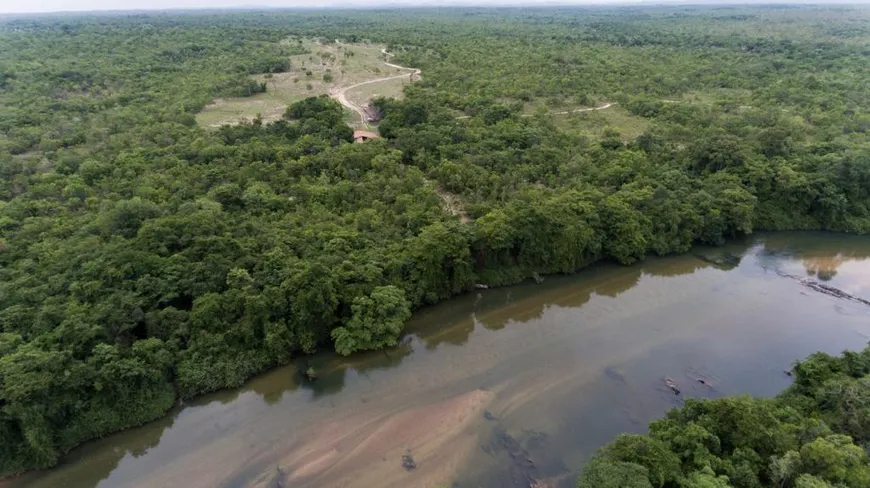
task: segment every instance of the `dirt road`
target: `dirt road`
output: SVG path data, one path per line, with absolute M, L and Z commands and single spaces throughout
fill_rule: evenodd
M 570 111 L 549 112 L 544 115 L 568 115 L 568 114 L 602 110 L 609 108 L 616 104 L 616 102 L 611 103 L 607 103 L 603 105 L 596 107 L 592 107 L 575 109 Z M 459 120 L 472 118 L 468 114 L 463 116 L 457 116 L 456 119 Z M 531 117 L 536 114 L 521 114 L 520 117 Z
M 420 69 L 404 67 L 391 63 L 385 61 L 384 64 L 393 68 L 405 70 L 409 70 L 409 72 L 397 75 L 370 80 L 358 83 L 345 87 L 337 87 L 330 90 L 330 96 L 346 107 L 358 114 L 364 126 L 368 126 L 365 119 L 365 112 L 363 108 L 347 99 L 346 94 L 347 91 L 364 85 L 373 84 L 406 77 L 412 77 L 421 73 Z M 392 57 L 394 54 L 388 53 L 385 49 L 381 49 L 381 53 L 388 57 Z
M 615 104 L 613 103 L 606 103 L 606 104 L 596 107 L 583 108 L 575 109 L 570 111 L 550 112 L 546 115 L 565 115 L 573 113 L 579 113 L 592 111 L 603 110 L 609 108 Z M 533 114 L 524 114 L 523 117 L 528 117 L 533 116 Z

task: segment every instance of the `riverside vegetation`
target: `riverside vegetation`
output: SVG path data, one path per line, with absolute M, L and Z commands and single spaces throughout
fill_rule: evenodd
M 870 446 L 870 346 L 861 352 L 845 352 L 840 358 L 818 353 L 796 364 L 793 371 L 795 383 L 775 399 L 727 398 L 710 401 L 687 400 L 683 407 L 669 412 L 666 418 L 651 423 L 649 435 L 621 435 L 602 450 L 586 467 L 578 482 L 578 488 L 641 488 L 664 487 L 705 488 L 747 488 L 767 486 L 804 488 L 863 487 L 870 486 L 870 458 L 867 451 Z
M 715 243 L 756 230 L 817 229 L 864 233 L 870 230 L 870 64 L 870 11 L 859 7 L 584 9 L 133 14 L 6 18 L 0 24 L 0 390 L 0 473 L 53 466 L 64 452 L 84 441 L 158 418 L 180 399 L 240 384 L 253 374 L 324 346 L 343 354 L 395 345 L 410 311 L 471 289 L 477 284 L 500 285 L 547 273 L 569 273 L 603 258 L 629 264 L 647 255 L 685 252 L 695 243 Z M 843 435 L 868 441 L 840 423 L 836 396 L 815 397 L 825 378 L 774 401 L 725 400 L 715 404 L 692 404 L 653 427 L 652 438 L 619 438 L 583 476 L 615 469 L 638 486 L 725 486 L 723 476 L 772 483 L 776 473 L 779 486 L 855 485 L 866 473 L 866 456 Z M 268 125 L 260 120 L 210 131 L 197 125 L 195 116 L 214 98 L 254 95 L 268 88 L 253 75 L 286 72 L 296 47 L 283 41 L 292 35 L 386 44 L 398 64 L 423 69 L 423 80 L 406 88 L 404 100 L 377 99 L 385 117 L 379 128 L 385 140 L 353 145 L 341 106 L 327 98 L 312 98 L 291 104 L 283 120 Z M 746 424 L 706 421 L 722 409 L 777 420 L 786 433 L 756 441 Z M 847 358 L 825 361 L 837 382 L 858 374 Z M 605 110 L 554 115 L 550 113 L 606 103 L 621 111 L 611 119 Z M 836 415 L 827 428 L 817 423 L 812 440 L 799 433 L 813 419 Z M 588 133 L 578 129 L 592 115 L 614 125 Z M 625 452 L 660 454 L 667 471 Z M 747 438 L 723 438 L 722 424 L 744 429 Z M 851 382 L 866 403 L 866 378 Z M 444 211 L 445 195 L 462 210 Z

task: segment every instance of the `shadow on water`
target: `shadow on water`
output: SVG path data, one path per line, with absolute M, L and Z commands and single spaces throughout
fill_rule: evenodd
M 751 240 L 730 243 L 721 247 L 698 247 L 692 252 L 695 258 L 673 259 L 652 257 L 634 266 L 621 266 L 611 263 L 599 263 L 572 275 L 557 275 L 546 277 L 543 283 L 538 284 L 527 281 L 513 286 L 477 291 L 452 299 L 449 306 L 437 305 L 417 312 L 406 328 L 407 332 L 419 336 L 430 351 L 442 344 L 461 345 L 467 341 L 478 324 L 488 330 L 498 331 L 511 323 L 523 323 L 541 318 L 549 307 L 556 306 L 567 308 L 582 307 L 595 295 L 614 298 L 636 286 L 644 276 L 671 277 L 692 274 L 702 269 L 711 267 L 723 270 L 729 270 L 738 267 L 744 255 L 751 247 Z M 571 287 L 570 293 L 565 293 L 565 287 Z M 451 324 L 449 329 L 444 329 L 443 324 Z
M 314 399 L 341 392 L 345 385 L 346 377 L 352 375 L 364 377 L 370 372 L 398 367 L 402 361 L 413 353 L 413 343 L 406 338 L 396 347 L 375 351 L 367 351 L 344 357 L 329 353 L 324 353 L 298 359 L 295 364 L 295 380 L 303 389 L 310 390 Z M 316 379 L 310 380 L 304 375 L 308 368 L 312 368 L 316 375 Z
M 111 448 L 107 449 L 101 441 L 90 442 L 76 448 L 66 455 L 60 465 L 52 470 L 27 473 L 10 481 L 10 486 L 30 486 L 40 480 L 40 486 L 47 486 L 69 488 L 81 488 L 97 486 L 109 477 L 123 459 L 135 459 L 144 455 L 159 444 L 165 431 L 172 427 L 178 415 L 185 407 L 175 407 L 163 417 L 147 424 L 143 427 L 132 429 L 111 435 Z M 67 475 L 66 470 L 72 471 Z
M 225 405 L 231 404 L 247 393 L 252 393 L 258 396 L 269 405 L 278 404 L 285 393 L 296 391 L 302 384 L 296 373 L 296 369 L 292 365 L 273 369 L 256 376 L 237 389 L 222 390 L 190 399 L 184 405 L 188 407 L 206 407 L 214 403 Z
M 297 390 L 301 384 L 298 377 L 296 369 L 291 367 L 282 367 L 266 373 L 257 379 L 261 379 L 261 381 L 251 381 L 245 391 L 252 391 L 258 395 L 269 405 L 274 405 L 278 404 L 286 392 L 291 392 Z

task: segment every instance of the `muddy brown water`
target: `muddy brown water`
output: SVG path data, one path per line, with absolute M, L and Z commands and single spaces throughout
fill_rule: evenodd
M 12 487 L 416 487 L 571 487 L 579 469 L 595 450 L 621 431 L 644 432 L 646 424 L 689 397 L 711 398 L 735 394 L 773 396 L 791 383 L 783 372 L 794 360 L 819 350 L 831 353 L 863 348 L 870 338 L 870 306 L 819 293 L 784 274 L 817 280 L 857 297 L 870 298 L 870 237 L 817 233 L 763 234 L 719 248 L 698 248 L 682 256 L 649 259 L 635 266 L 599 265 L 572 276 L 547 277 L 544 282 L 473 292 L 414 314 L 402 345 L 394 349 L 342 358 L 324 354 L 258 376 L 241 388 L 199 398 L 152 423 L 87 444 L 69 454 L 58 468 L 11 480 Z M 320 374 L 316 383 L 305 383 L 298 372 L 309 362 Z M 676 396 L 665 384 L 666 376 L 678 384 L 682 394 Z

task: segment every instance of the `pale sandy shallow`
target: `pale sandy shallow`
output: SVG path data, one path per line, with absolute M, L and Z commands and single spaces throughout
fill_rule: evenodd
M 288 474 L 288 486 L 336 487 L 406 486 L 411 487 L 431 487 L 440 484 L 449 484 L 453 475 L 476 444 L 475 424 L 482 418 L 482 413 L 493 397 L 492 391 L 475 390 L 432 404 L 370 418 L 364 413 L 341 419 L 300 434 L 300 438 L 309 439 L 282 458 L 280 464 L 292 467 Z M 411 455 L 418 466 L 411 474 L 403 468 L 400 461 L 405 454 Z
M 289 450 L 266 450 L 248 459 L 241 460 L 237 457 L 238 445 L 232 442 L 226 446 L 232 448 L 222 452 L 215 446 L 196 454 L 187 453 L 178 466 L 159 471 L 131 486 L 140 487 L 176 486 L 197 487 L 221 486 L 241 474 L 236 470 L 243 464 L 256 465 L 265 464 L 270 466 L 245 486 L 274 488 L 278 466 L 284 472 L 286 487 L 431 487 L 449 483 L 453 475 L 477 444 L 475 426 L 482 418 L 482 413 L 493 397 L 493 392 L 478 389 L 434 403 L 397 411 L 382 413 L 365 409 L 295 432 L 293 437 L 298 440 Z M 402 466 L 402 457 L 410 453 L 418 467 L 409 473 Z

